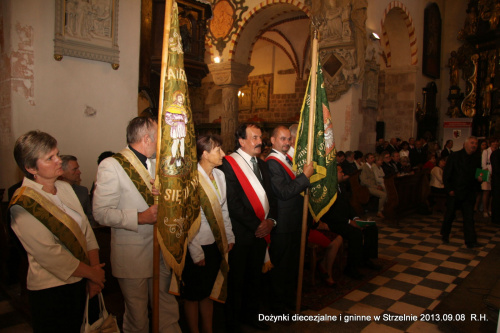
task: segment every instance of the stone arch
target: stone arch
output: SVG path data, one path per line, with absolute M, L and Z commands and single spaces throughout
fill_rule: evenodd
M 410 55 L 411 59 L 410 62 L 413 66 L 418 64 L 418 49 L 417 42 L 413 20 L 406 6 L 402 2 L 398 1 L 391 1 L 384 11 L 383 17 L 381 21 L 382 40 L 381 41 L 384 51 L 386 58 L 386 66 L 391 68 L 392 62 L 391 48 L 385 24 L 387 16 L 391 10 L 398 10 L 401 14 L 406 26 L 408 33 L 410 51 Z
M 238 30 L 232 37 L 229 46 L 229 61 L 233 61 L 245 64 L 249 64 L 253 46 L 257 39 L 262 33 L 263 27 L 265 29 L 280 16 L 280 20 L 285 15 L 295 16 L 293 12 L 301 11 L 310 17 L 310 10 L 303 2 L 295 0 L 267 0 L 260 3 L 246 13 Z

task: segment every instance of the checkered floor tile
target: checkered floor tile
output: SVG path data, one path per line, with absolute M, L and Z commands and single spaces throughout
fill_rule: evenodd
M 462 222 L 459 217 L 454 223 L 449 244 L 442 244 L 440 233 L 442 215 L 422 216 L 417 215 L 402 220 L 399 227 L 391 227 L 379 222 L 379 257 L 396 261 L 397 264 L 370 281 L 359 289 L 352 292 L 322 311 L 336 314 L 366 316 L 370 315 L 372 320 L 364 322 L 357 322 L 357 326 L 363 332 L 440 332 L 436 325 L 418 320 L 394 321 L 391 316 L 419 316 L 433 310 L 445 296 L 449 294 L 489 252 L 500 240 L 500 228 L 481 218 L 476 218 L 476 229 L 479 243 L 485 245 L 479 249 L 467 249 L 463 242 Z M 378 321 L 373 320 L 373 316 L 381 316 Z

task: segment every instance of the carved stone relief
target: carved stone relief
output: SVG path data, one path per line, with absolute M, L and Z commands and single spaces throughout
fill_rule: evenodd
M 364 68 L 365 64 L 366 34 L 365 24 L 367 3 L 366 0 L 327 0 L 322 5 L 322 9 L 318 11 L 315 18 L 321 23 L 319 30 L 320 34 L 319 55 L 324 71 L 325 87 L 329 101 L 334 101 L 340 98 L 344 93 L 348 91 L 351 85 L 359 83 L 363 79 L 365 72 Z

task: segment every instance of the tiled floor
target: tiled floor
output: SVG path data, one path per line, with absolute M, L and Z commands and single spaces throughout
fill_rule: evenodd
M 454 223 L 449 244 L 442 244 L 439 234 L 441 215 L 423 216 L 417 215 L 401 220 L 399 227 L 392 227 L 379 223 L 379 257 L 396 261 L 398 263 L 363 286 L 319 312 L 319 314 L 335 315 L 341 323 L 300 323 L 272 325 L 272 331 L 281 332 L 331 332 L 334 328 L 342 332 L 439 332 L 437 326 L 431 323 L 410 317 L 430 314 L 443 298 L 451 292 L 488 253 L 500 240 L 500 228 L 487 223 L 481 218 L 477 218 L 476 227 L 479 242 L 486 246 L 471 251 L 464 246 L 461 225 L 458 221 Z M 12 308 L 7 299 L 0 300 L 0 333 L 11 332 L 31 332 L 30 328 Z M 403 321 L 388 320 L 389 315 L 400 316 L 404 314 Z M 318 315 L 318 311 L 306 311 L 302 314 Z M 14 326 L 6 327 L 10 321 Z M 370 320 L 364 320 L 367 316 L 371 316 Z M 382 316 L 377 321 L 374 316 Z M 346 319 L 351 319 L 346 323 Z
M 484 247 L 472 250 L 464 247 L 461 220 L 454 223 L 449 244 L 443 244 L 439 235 L 441 215 L 425 216 L 416 215 L 403 220 L 397 228 L 379 224 L 379 257 L 396 261 L 397 264 L 373 279 L 359 289 L 350 293 L 321 312 L 344 317 L 347 315 L 372 316 L 372 320 L 364 322 L 360 321 L 355 324 L 359 332 L 439 332 L 438 327 L 427 321 L 420 320 L 420 316 L 430 314 L 443 298 L 451 292 L 488 253 L 500 240 L 500 228 L 481 218 L 476 219 L 476 230 L 478 234 L 478 240 Z M 404 321 L 389 320 L 389 315 L 417 316 L 417 321 L 407 317 Z M 381 316 L 380 320 L 373 320 L 373 316 Z

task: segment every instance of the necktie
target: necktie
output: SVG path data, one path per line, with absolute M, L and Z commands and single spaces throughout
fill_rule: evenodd
M 262 183 L 263 180 L 262 179 L 259 168 L 258 167 L 257 161 L 255 157 L 251 157 L 251 161 L 253 166 L 253 171 L 259 181 Z
M 289 155 L 286 155 L 286 159 L 289 164 L 292 165 L 293 165 L 292 161 L 291 160 L 288 156 Z

